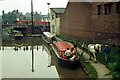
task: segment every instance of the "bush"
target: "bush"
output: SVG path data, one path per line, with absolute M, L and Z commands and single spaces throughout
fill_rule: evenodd
M 97 55 L 97 57 L 98 61 L 106 66 L 111 72 L 110 74 L 112 74 L 114 79 L 120 78 L 120 60 L 119 56 L 120 58 L 120 54 L 119 50 L 120 48 L 116 46 L 111 46 L 109 55 L 107 63 L 104 58 L 104 54 L 103 51 Z

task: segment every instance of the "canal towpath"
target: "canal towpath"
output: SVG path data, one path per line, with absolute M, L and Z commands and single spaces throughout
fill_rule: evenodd
M 98 78 L 112 78 L 112 75 L 105 75 L 110 73 L 110 72 L 108 68 L 105 68 L 107 67 L 99 62 L 99 60 L 96 64 L 94 61 L 90 60 L 89 61 L 89 62 L 96 70 L 98 74 Z M 85 52 L 84 52 L 83 56 L 87 61 L 89 57 L 89 55 Z M 79 48 L 78 47 L 78 52 L 81 53 L 83 51 Z
M 110 70 L 107 68 L 105 68 L 107 67 L 99 62 L 99 60 L 96 64 L 94 61 L 90 60 L 89 59 L 89 63 L 96 69 L 98 76 L 98 78 L 110 78 L 108 79 L 112 78 L 112 75 L 105 75 L 110 73 Z M 83 56 L 87 61 L 89 57 L 89 54 L 85 52 L 84 52 Z M 83 53 L 81 52 L 83 51 L 79 48 L 77 48 L 79 54 Z M 57 37 L 58 42 L 59 41 L 63 41 L 62 40 Z M 68 42 L 70 45 L 74 45 L 72 44 Z

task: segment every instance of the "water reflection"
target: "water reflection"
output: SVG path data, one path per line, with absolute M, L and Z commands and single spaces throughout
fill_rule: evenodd
M 42 49 L 43 52 L 45 50 L 48 54 L 48 66 L 46 67 L 51 67 L 52 65 L 52 59 L 50 50 L 44 45 L 42 45 L 43 49 L 42 47 L 43 51 Z
M 34 57 L 35 59 L 34 54 L 34 50 L 38 51 L 40 46 L 39 45 L 29 46 L 25 45 L 27 46 L 24 45 L 23 47 L 23 44 L 16 44 L 13 46 L 11 46 L 11 50 L 18 51 L 22 51 L 20 50 L 27 51 L 31 51 L 32 55 L 32 61 L 31 59 L 32 64 L 31 62 L 32 66 L 32 72 L 34 72 L 34 60 L 35 62 Z M 45 49 L 46 53 L 47 51 L 48 56 L 49 56 L 48 59 L 48 60 L 52 60 L 50 59 L 52 58 L 49 58 L 50 57 L 52 56 L 50 55 L 48 51 L 50 51 L 43 45 L 42 44 L 42 49 Z M 8 46 L 4 47 L 3 45 L 2 48 L 3 52 L 5 47 L 6 49 L 4 50 L 9 50 Z M 52 62 L 50 61 L 49 61 L 47 62 Z M 50 63 L 47 64 L 50 65 Z M 0 48 L 1 50 L 1 46 Z M 44 47 L 45 47 L 46 48 L 44 48 Z M 42 51 L 43 51 L 44 50 L 42 50 Z
M 17 51 L 21 50 L 26 51 L 32 50 L 32 46 L 18 46 L 14 45 L 16 46 L 10 46 L 12 50 Z M 3 50 L 7 50 L 8 46 L 0 46 L 0 50 L 5 51 Z M 38 51 L 40 47 L 41 46 L 35 45 L 37 46 L 33 46 L 33 50 L 34 49 Z M 42 48 L 43 48 L 43 47 L 42 46 Z
M 26 43 L 26 41 L 21 42 L 23 41 L 11 41 L 11 43 L 5 42 L 6 41 L 2 42 L 5 43 L 1 46 L 1 50 L 0 50 L 3 54 L 3 65 L 4 67 L 2 68 L 3 72 L 3 78 L 59 78 L 57 71 L 55 67 L 56 66 L 46 67 L 50 64 L 47 62 L 49 62 L 47 47 L 46 47 L 42 45 L 42 40 L 41 42 L 40 38 L 37 38 L 31 39 L 32 40 L 34 41 L 30 41 L 30 40 L 30 37 L 29 39 Z M 44 47 L 44 51 L 43 49 Z
M 0 52 L 0 80 L 2 79 L 2 53 Z M 2 42 L 1 44 L 2 41 L 0 36 L 0 50 L 1 52 L 1 46 Z
M 53 51 L 49 46 L 49 45 L 44 43 L 44 41 L 40 38 L 35 37 L 31 39 L 30 37 L 26 38 L 22 39 L 24 40 L 17 40 L 11 39 L 11 41 L 9 40 L 3 40 L 3 45 L 1 46 L 0 47 L 1 50 L 0 51 L 1 52 L 3 53 L 3 69 L 2 67 L 3 73 L 3 78 L 60 78 L 58 77 L 62 78 L 61 80 L 64 78 L 83 78 L 87 77 L 87 76 L 84 71 L 80 68 L 75 70 L 69 70 L 58 65 L 57 60 Z
M 3 52 L 4 50 L 4 45 L 2 48 Z

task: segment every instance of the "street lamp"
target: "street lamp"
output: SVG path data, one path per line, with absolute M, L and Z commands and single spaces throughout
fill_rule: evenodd
M 48 26 L 50 30 L 50 25 L 49 22 L 50 24 L 49 19 L 50 19 L 49 12 L 49 7 L 50 3 L 47 3 L 48 7 Z M 48 31 L 48 30 L 47 29 L 47 31 Z
M 31 27 L 32 31 L 31 29 L 32 35 L 34 31 L 33 30 L 33 0 L 31 0 L 31 16 L 32 28 Z M 34 72 L 34 55 L 33 44 L 32 44 L 31 48 L 32 46 L 32 72 Z M 33 42 L 33 37 L 32 40 Z

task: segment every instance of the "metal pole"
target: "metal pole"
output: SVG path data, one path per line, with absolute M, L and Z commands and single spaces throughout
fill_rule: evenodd
M 31 0 L 31 16 L 32 28 L 31 27 L 32 31 L 31 29 L 32 35 L 34 31 L 33 30 L 33 0 Z M 34 55 L 33 44 L 32 45 L 32 72 L 34 72 Z M 33 42 L 33 39 L 32 40 Z
M 31 20 L 32 24 L 31 33 L 33 34 L 34 33 L 33 26 L 34 26 L 33 23 L 33 0 L 31 0 Z
M 48 23 L 49 21 L 49 7 L 50 3 L 46 3 L 48 4 Z
M 48 28 L 50 24 L 49 23 L 50 16 L 49 15 L 49 7 L 50 3 L 46 3 L 48 4 Z

